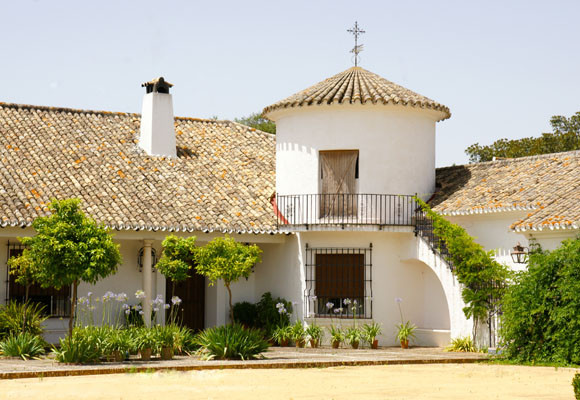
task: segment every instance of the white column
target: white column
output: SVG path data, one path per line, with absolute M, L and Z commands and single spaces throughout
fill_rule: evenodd
M 145 294 L 145 298 L 143 300 L 143 308 L 145 325 L 150 328 L 151 324 L 151 312 L 152 290 L 152 256 L 151 252 L 152 244 L 153 240 L 144 240 L 143 253 L 143 265 L 142 276 L 143 290 Z

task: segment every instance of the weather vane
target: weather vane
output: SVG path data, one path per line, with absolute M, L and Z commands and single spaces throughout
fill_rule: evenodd
M 354 58 L 355 66 L 358 66 L 358 56 L 361 51 L 363 51 L 363 46 L 365 45 L 358 45 L 358 36 L 361 34 L 366 33 L 365 31 L 359 28 L 358 23 L 359 22 L 355 21 L 354 28 L 346 30 L 354 35 L 355 41 L 355 45 L 350 52 L 354 54 Z

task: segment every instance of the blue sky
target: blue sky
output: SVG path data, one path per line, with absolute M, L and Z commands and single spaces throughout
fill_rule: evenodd
M 247 115 L 351 66 L 352 36 L 345 31 L 357 20 L 366 32 L 361 39 L 365 47 L 360 66 L 446 105 L 451 109 L 453 118 L 438 124 L 437 166 L 468 162 L 463 150 L 472 143 L 489 143 L 501 137 L 516 138 L 536 135 L 549 130 L 549 118 L 556 114 L 568 116 L 580 110 L 579 1 L 345 1 L 339 0 L 247 1 L 58 1 L 33 0 L 1 1 L 3 20 L 0 29 L 0 101 L 30 104 L 117 111 L 140 112 L 142 93 L 141 83 L 160 75 L 176 85 L 173 91 L 175 114 L 180 116 L 233 118 Z

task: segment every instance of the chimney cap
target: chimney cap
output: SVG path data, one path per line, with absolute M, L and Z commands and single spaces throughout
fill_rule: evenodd
M 174 85 L 170 83 L 166 81 L 165 81 L 163 77 L 160 77 L 144 83 L 141 86 L 146 88 L 146 93 L 153 93 L 151 92 L 164 93 L 169 94 L 169 89 Z

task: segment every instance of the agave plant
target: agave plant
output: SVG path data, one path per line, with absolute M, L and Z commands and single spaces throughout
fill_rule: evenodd
M 25 332 L 14 336 L 10 336 L 2 342 L 0 342 L 0 353 L 5 356 L 10 357 L 19 357 L 24 360 L 31 359 L 36 359 L 45 353 L 44 348 L 46 344 L 43 339 L 38 336 Z

